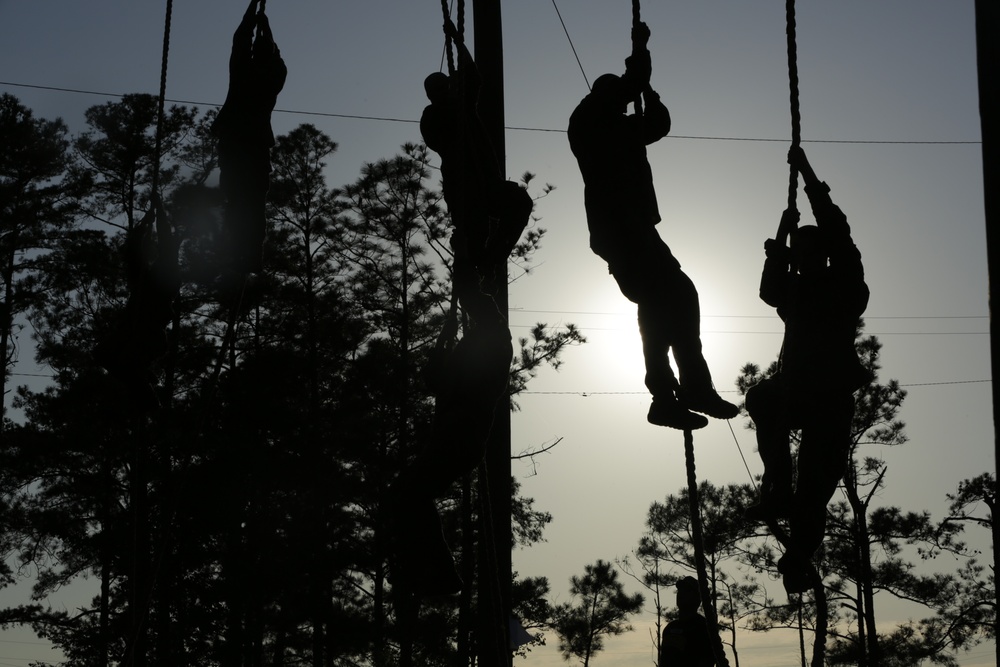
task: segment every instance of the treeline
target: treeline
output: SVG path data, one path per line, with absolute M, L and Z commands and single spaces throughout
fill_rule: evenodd
M 449 222 L 425 147 L 406 144 L 397 156 L 364 165 L 356 182 L 333 189 L 323 171 L 338 145 L 307 123 L 276 139 L 268 204 L 264 272 L 234 279 L 223 270 L 226 254 L 215 150 L 209 129 L 215 114 L 177 105 L 166 112 L 160 154 L 155 154 L 156 99 L 136 94 L 86 110 L 86 130 L 73 136 L 62 121 L 37 118 L 12 95 L 0 97 L 0 308 L 0 348 L 4 355 L 4 387 L 19 418 L 4 417 L 0 439 L 0 543 L 3 585 L 13 584 L 25 571 L 35 574 L 31 601 L 0 611 L 0 626 L 27 625 L 66 655 L 66 665 L 325 665 L 467 664 L 474 652 L 475 595 L 427 602 L 404 638 L 394 610 L 384 500 L 388 485 L 430 438 L 434 398 L 425 381 L 433 349 L 451 308 Z M 521 343 L 510 368 L 512 396 L 545 364 L 558 364 L 561 350 L 584 339 L 574 328 L 554 333 L 539 323 Z M 478 544 L 478 487 L 473 476 L 440 502 L 449 539 L 460 560 L 473 557 Z M 143 326 L 140 284 L 162 289 L 164 280 L 177 286 L 163 330 Z M 551 517 L 518 495 L 514 484 L 515 539 L 522 545 L 538 540 Z M 14 363 L 30 354 L 53 375 L 43 390 L 14 385 Z M 67 611 L 37 603 L 71 584 L 90 586 L 90 603 Z M 545 230 L 532 224 L 514 254 L 516 276 L 528 270 Z M 515 584 L 521 617 L 528 619 L 547 588 L 543 579 Z M 116 373 L 114 361 L 144 360 L 138 376 Z M 164 211 L 151 227 L 146 216 L 160 201 Z M 150 189 L 159 157 L 158 197 Z
M 986 529 L 971 539 L 994 546 L 996 491 L 995 476 L 989 472 L 961 482 L 955 492 L 947 495 L 948 515 L 936 520 L 928 510 L 883 504 L 882 499 L 891 482 L 906 484 L 906 469 L 891 470 L 883 455 L 884 448 L 905 446 L 908 436 L 898 414 L 907 394 L 896 380 L 879 382 L 881 344 L 876 336 L 863 336 L 859 327 L 855 347 L 871 380 L 857 391 L 847 469 L 836 496 L 827 508 L 826 537 L 815 562 L 822 581 L 802 595 L 786 595 L 781 589 L 777 562 L 783 550 L 768 526 L 743 519 L 745 509 L 759 501 L 756 483 L 716 485 L 704 480 L 697 489 L 704 532 L 705 565 L 711 593 L 717 607 L 723 642 L 738 667 L 744 633 L 780 630 L 797 635 L 802 666 L 912 667 L 923 664 L 958 666 L 961 653 L 996 638 L 996 583 L 993 560 L 967 541 L 966 527 Z M 636 548 L 618 564 L 650 593 L 657 616 L 657 636 L 671 615 L 668 589 L 680 577 L 696 571 L 688 488 L 650 505 L 645 532 Z M 778 369 L 775 362 L 765 369 L 748 362 L 735 381 L 741 393 Z M 912 615 L 903 622 L 890 622 L 902 608 Z M 792 431 L 793 452 L 798 450 L 799 433 Z

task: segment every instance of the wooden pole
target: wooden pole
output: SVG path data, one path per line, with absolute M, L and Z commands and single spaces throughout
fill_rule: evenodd
M 1000 86 L 997 81 L 997 63 L 1000 56 L 996 35 L 1000 25 L 1000 7 L 995 0 L 975 0 L 975 11 L 979 99 L 981 127 L 985 219 L 988 266 L 990 324 L 991 377 L 998 378 L 1000 367 L 1000 328 L 993 312 L 994 299 L 993 278 L 1000 267 L 1000 208 L 1000 194 L 997 190 L 1000 185 L 1000 153 L 998 149 L 998 124 L 1000 120 Z M 1000 463 L 1000 440 L 997 436 L 997 426 L 1000 422 L 1000 403 L 994 383 L 992 404 L 994 425 L 995 471 Z M 994 569 L 1000 568 L 1000 527 L 995 516 L 992 524 Z M 1000 642 L 997 642 L 996 657 L 1000 665 Z M 995 621 L 995 631 L 1000 631 L 1000 625 Z M 999 486 L 994 488 L 994 493 L 1000 492 Z
M 512 563 L 510 428 L 510 412 L 506 400 L 497 405 L 485 462 L 485 474 L 480 478 L 481 514 L 479 593 L 479 622 L 478 645 L 479 667 L 510 667 L 512 660 L 509 642 L 509 624 L 512 613 L 511 589 Z M 500 0 L 473 0 L 474 55 L 482 81 L 479 103 L 479 112 L 497 157 L 501 172 L 505 174 L 504 108 L 502 26 Z M 506 313 L 508 305 L 506 271 L 497 278 L 497 284 L 489 286 L 502 313 Z

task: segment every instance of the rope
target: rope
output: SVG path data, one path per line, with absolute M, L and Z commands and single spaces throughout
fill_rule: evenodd
M 718 620 L 715 606 L 709 595 L 708 578 L 706 569 L 702 526 L 696 472 L 692 430 L 684 430 L 685 457 L 687 473 L 689 505 L 692 527 L 692 539 L 697 576 L 702 600 L 702 605 L 718 667 L 730 667 L 724 650 L 718 630 Z
M 632 0 L 632 22 L 633 30 L 638 27 L 641 22 L 640 4 L 640 0 Z M 641 92 L 636 95 L 636 96 L 633 102 L 636 116 L 641 116 L 643 112 Z M 635 45 L 633 41 L 633 54 L 635 50 Z
M 445 29 L 445 50 L 447 61 L 449 75 L 453 75 L 455 72 L 455 63 L 451 37 Z M 450 17 L 450 10 L 448 4 L 448 0 L 441 0 L 442 11 L 444 19 L 443 20 L 445 25 Z
M 143 583 L 147 587 L 145 591 L 135 589 L 130 600 L 133 625 L 127 639 L 126 664 L 136 664 L 136 652 L 145 629 L 152 597 L 154 584 L 152 578 L 140 583 L 136 570 L 139 562 L 138 525 L 138 508 L 133 497 L 132 505 L 133 515 L 133 586 Z M 162 150 L 165 98 L 171 25 L 172 21 L 172 0 L 167 0 L 161 61 L 160 81 L 157 111 L 152 180 L 152 201 L 157 201 L 159 186 L 159 168 Z M 142 453 L 142 445 L 137 436 L 134 445 L 134 452 L 136 464 L 140 460 Z M 137 416 L 136 434 L 141 433 L 144 422 L 141 416 Z M 132 475 L 140 474 L 141 466 L 135 465 Z M 140 611 L 139 607 L 139 597 L 145 598 Z M 151 206 L 156 207 L 151 201 Z
M 159 166 L 161 157 L 164 120 L 164 112 L 170 36 L 172 17 L 172 8 L 173 0 L 167 0 L 163 44 L 162 51 L 160 81 L 157 116 L 152 184 L 152 190 L 154 195 L 158 194 L 159 182 Z
M 799 101 L 799 84 L 797 64 L 796 29 L 795 6 L 794 0 L 786 0 L 786 29 L 790 99 L 791 129 L 792 147 L 798 147 L 801 142 L 801 119 Z M 788 210 L 795 210 L 798 184 L 798 173 L 794 167 L 790 167 L 788 195 Z

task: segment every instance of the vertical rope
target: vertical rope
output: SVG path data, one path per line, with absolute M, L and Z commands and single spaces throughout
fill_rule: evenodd
M 641 23 L 640 0 L 632 0 L 632 19 L 633 31 Z M 641 92 L 636 96 L 633 102 L 636 115 L 641 116 L 643 112 Z M 634 51 L 634 42 L 633 44 L 633 53 Z
M 692 538 L 697 575 L 702 601 L 702 605 L 718 667 L 730 667 L 718 631 L 718 620 L 715 605 L 709 594 L 708 577 L 706 569 L 702 526 L 694 454 L 693 435 L 691 430 L 684 430 L 685 457 L 687 473 L 689 505 L 692 527 Z
M 790 96 L 791 130 L 792 146 L 797 148 L 801 142 L 801 120 L 799 102 L 799 84 L 797 64 L 796 29 L 795 4 L 794 0 L 786 0 L 786 30 L 788 61 L 788 69 Z M 798 184 L 798 174 L 794 167 L 790 167 L 788 198 L 788 209 L 795 210 Z
M 165 98 L 171 25 L 172 21 L 172 8 L 173 0 L 167 0 L 161 63 L 161 69 L 156 128 L 152 185 L 152 193 L 158 196 L 160 164 L 163 135 Z
M 452 40 L 450 35 L 445 30 L 445 54 L 447 59 L 448 71 L 449 75 L 453 75 L 455 72 L 455 65 L 454 56 L 452 48 Z M 441 0 L 442 11 L 443 15 L 443 25 L 445 25 L 450 15 L 450 10 L 448 4 L 448 0 Z

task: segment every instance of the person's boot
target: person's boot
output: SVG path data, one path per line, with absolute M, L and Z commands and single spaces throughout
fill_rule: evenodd
M 807 559 L 789 551 L 780 558 L 777 564 L 778 569 L 782 576 L 782 582 L 787 594 L 803 593 L 812 589 L 821 582 L 821 577 L 811 562 Z
M 766 490 L 762 488 L 759 502 L 746 508 L 744 512 L 744 518 L 751 522 L 765 522 L 782 518 L 789 518 L 792 506 L 792 494 L 790 489 L 783 491 L 777 491 L 772 489 Z
M 680 430 L 696 430 L 707 426 L 709 420 L 686 409 L 672 396 L 666 396 L 658 397 L 654 396 L 647 415 L 647 421 L 651 424 L 673 428 Z
M 709 387 L 704 389 L 692 390 L 682 388 L 678 393 L 681 405 L 689 410 L 707 415 L 713 418 L 727 420 L 734 418 L 739 414 L 739 407 L 725 400 L 713 389 Z

